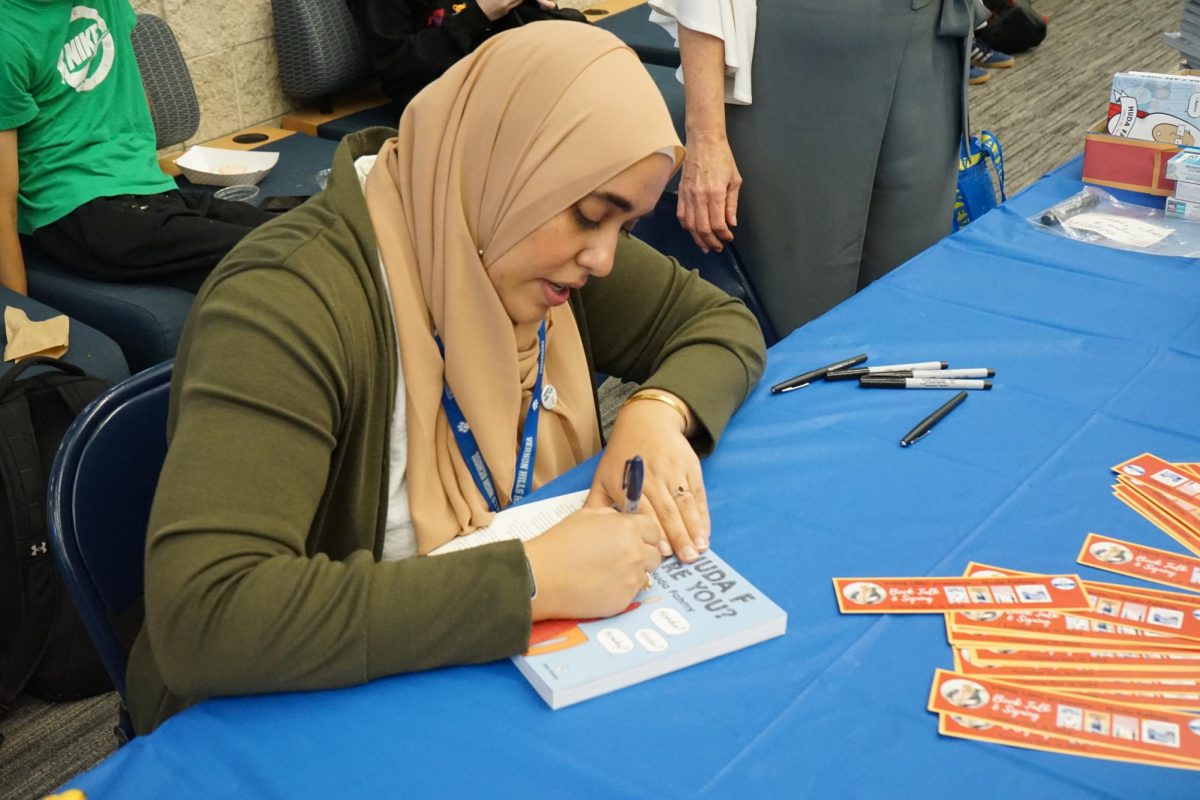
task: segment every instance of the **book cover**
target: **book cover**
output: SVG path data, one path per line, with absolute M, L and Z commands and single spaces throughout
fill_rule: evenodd
M 650 587 L 639 593 L 623 613 L 606 619 L 584 620 L 548 620 L 533 624 L 529 651 L 511 660 L 551 708 L 558 709 L 782 635 L 786 629 L 787 614 L 711 550 L 689 565 L 669 557 L 651 576 Z M 583 491 L 517 506 L 497 514 L 491 525 L 455 539 L 430 553 L 437 555 L 514 538 L 527 542 L 582 507 L 588 492 Z
M 1107 131 L 1114 136 L 1157 142 L 1172 143 L 1178 146 L 1195 146 L 1200 142 L 1200 76 L 1130 72 L 1114 74 L 1108 113 Z
M 670 557 L 652 576 L 650 588 L 639 593 L 624 613 L 606 619 L 577 621 L 551 620 L 533 624 L 529 652 L 511 659 L 550 708 L 557 709 L 640 682 L 782 635 L 786 629 L 787 614 L 710 550 L 690 565 Z

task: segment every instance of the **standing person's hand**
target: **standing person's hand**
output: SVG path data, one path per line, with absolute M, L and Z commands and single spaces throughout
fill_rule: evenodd
M 736 225 L 738 197 L 742 179 L 727 140 L 721 135 L 694 140 L 689 136 L 680 182 L 677 216 L 681 224 L 691 235 L 696 244 L 706 253 L 710 250 L 722 252 L 724 242 L 732 241 L 734 237 L 730 228 Z
M 686 145 L 687 151 L 682 168 L 677 218 L 703 252 L 723 250 L 724 243 L 734 240 L 731 227 L 737 224 L 738 196 L 742 182 L 727 138 L 725 108 L 725 45 L 721 38 L 694 30 L 680 24 L 678 28 L 680 54 L 684 78 Z
M 495 21 L 519 6 L 522 0 L 476 0 L 480 9 L 490 21 Z

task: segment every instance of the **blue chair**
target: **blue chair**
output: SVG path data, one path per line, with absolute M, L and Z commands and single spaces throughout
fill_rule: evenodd
M 139 371 L 174 357 L 183 326 L 194 299 L 193 293 L 174 287 L 132 283 L 112 283 L 88 280 L 71 274 L 30 240 L 22 237 L 22 247 L 25 258 L 30 296 L 105 334 L 120 347 L 131 371 Z
M 704 253 L 681 226 L 676 215 L 678 194 L 667 190 L 660 198 L 653 212 L 641 220 L 633 230 L 635 236 L 664 254 L 674 257 L 687 268 L 698 270 L 700 276 L 732 296 L 742 300 L 757 319 L 768 347 L 778 341 L 778 337 L 743 267 L 735 248 L 730 244 L 725 245 L 723 252 Z
M 591 13 L 600 9 L 586 9 L 582 12 L 598 27 L 607 30 L 615 35 L 633 49 L 643 63 L 675 68 L 679 67 L 681 63 L 680 53 L 671 35 L 661 26 L 650 21 L 649 7 L 642 5 L 620 13 L 603 16 L 597 16 Z
M 117 736 L 129 739 L 133 733 L 123 706 L 126 696 L 125 673 L 129 643 L 124 628 L 129 627 L 131 611 L 139 618 L 144 584 L 144 547 L 150 509 L 167 448 L 166 423 L 173 360 L 140 373 L 114 386 L 90 404 L 68 429 L 50 471 L 47 512 L 49 531 L 56 565 L 89 634 L 122 699 L 122 717 Z
M 93 376 L 115 383 L 128 377 L 130 373 L 126 360 L 117 344 L 105 335 L 75 319 L 71 319 L 69 330 L 69 347 L 62 360 L 81 368 Z M 0 308 L 11 306 L 21 309 L 35 322 L 59 315 L 60 311 L 0 286 Z M 0 329 L 0 351 L 7 343 L 4 331 Z M 0 371 L 7 370 L 7 364 Z
M 648 63 L 643 64 L 659 90 L 666 104 L 677 132 L 681 140 L 686 140 L 685 129 L 685 98 L 683 86 L 676 77 L 676 72 L 674 68 Z

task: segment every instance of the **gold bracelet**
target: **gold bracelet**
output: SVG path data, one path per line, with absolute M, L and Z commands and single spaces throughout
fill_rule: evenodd
M 690 426 L 691 418 L 689 410 L 682 400 L 665 391 L 652 388 L 645 388 L 637 391 L 623 402 L 622 407 L 638 400 L 653 400 L 667 404 L 675 410 L 681 416 L 684 426 L 685 434 Z

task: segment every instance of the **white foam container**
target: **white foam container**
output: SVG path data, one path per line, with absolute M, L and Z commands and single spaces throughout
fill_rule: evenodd
M 229 186 L 243 184 L 257 184 L 267 176 L 278 160 L 280 154 L 276 152 L 234 150 L 200 146 L 193 146 L 174 162 L 192 183 L 216 186 Z

